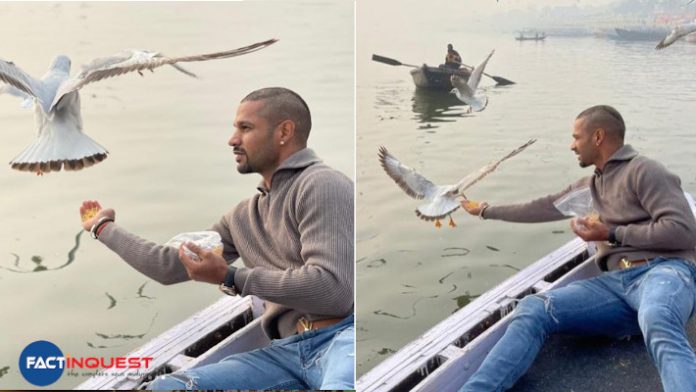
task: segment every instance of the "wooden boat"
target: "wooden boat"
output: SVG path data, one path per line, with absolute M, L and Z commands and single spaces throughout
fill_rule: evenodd
M 519 35 L 515 37 L 515 40 L 520 41 L 541 41 L 545 40 L 546 36 L 543 32 L 542 34 L 539 35 L 529 36 L 522 34 Z
M 229 355 L 248 351 L 268 345 L 270 342 L 261 328 L 261 315 L 263 311 L 263 301 L 253 296 L 243 297 L 224 296 L 220 300 L 166 331 L 126 356 L 153 357 L 151 364 L 146 371 L 128 373 L 112 372 L 106 369 L 82 383 L 76 389 L 96 390 L 101 389 L 142 389 L 145 383 L 160 375 L 218 362 Z
M 615 28 L 616 33 L 619 40 L 636 41 L 659 41 L 670 33 L 670 29 L 666 27 L 641 27 L 639 28 Z
M 410 72 L 414 82 L 417 88 L 431 89 L 449 92 L 453 87 L 450 81 L 451 75 L 456 74 L 468 80 L 470 73 L 467 69 L 461 68 L 457 69 L 444 67 L 445 66 L 436 67 L 428 66 L 424 64 L 424 65 L 418 68 L 414 68 Z
M 457 391 L 471 376 L 494 345 L 504 333 L 510 321 L 509 315 L 523 296 L 564 286 L 577 280 L 593 277 L 601 273 L 590 254 L 592 250 L 583 240 L 576 238 L 526 268 L 476 299 L 411 342 L 357 380 L 356 389 L 363 392 L 408 391 L 428 392 L 445 391 Z M 597 338 L 579 338 L 556 335 L 548 339 L 532 367 L 516 384 L 511 391 L 524 392 L 591 391 L 621 390 L 625 392 L 661 391 L 660 377 L 647 354 L 641 338 L 636 336 L 628 340 L 605 340 Z M 693 347 L 696 340 L 696 321 L 692 319 L 687 329 Z M 687 194 L 692 210 L 696 214 L 693 198 Z

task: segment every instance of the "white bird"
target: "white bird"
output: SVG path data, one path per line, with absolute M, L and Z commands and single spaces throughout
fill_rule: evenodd
M 449 93 L 455 94 L 458 99 L 470 106 L 469 111 L 482 111 L 488 105 L 488 98 L 484 96 L 476 94 L 481 78 L 487 63 L 495 51 L 493 50 L 483 61 L 483 62 L 474 68 L 467 81 L 455 74 L 451 75 L 450 81 L 454 87 Z
M 656 49 L 661 49 L 665 48 L 680 39 L 691 33 L 696 32 L 696 23 L 690 23 L 676 26 L 664 39 L 657 44 Z
M 0 60 L 0 80 L 8 84 L 0 89 L 0 93 L 6 93 L 23 98 L 22 107 L 29 107 L 33 105 L 39 138 L 26 148 L 9 163 L 13 169 L 41 174 L 53 171 L 68 170 L 79 170 L 104 160 L 107 156 L 107 150 L 83 133 L 79 91 L 83 86 L 103 79 L 135 71 L 142 75 L 142 70 L 150 70 L 165 65 L 170 65 L 176 69 L 192 77 L 196 76 L 175 63 L 228 58 L 247 54 L 264 48 L 276 42 L 276 38 L 232 50 L 207 54 L 171 58 L 157 52 L 138 50 L 125 51 L 114 56 L 96 59 L 86 65 L 78 75 L 70 78 L 71 61 L 67 56 L 59 55 L 54 58 L 46 74 L 40 79 L 33 78 L 11 62 Z
M 466 198 L 463 192 L 492 172 L 505 160 L 518 154 L 537 141 L 532 139 L 508 154 L 501 159 L 490 163 L 476 171 L 469 174 L 457 183 L 453 185 L 436 185 L 413 169 L 404 165 L 383 146 L 379 148 L 379 161 L 386 172 L 406 194 L 416 199 L 423 199 L 428 202 L 418 207 L 415 212 L 418 217 L 427 221 L 435 221 L 436 228 L 441 226 L 439 220 L 449 215 L 449 225 L 452 227 L 456 226 L 450 215 L 461 205 L 455 198 L 459 196 Z

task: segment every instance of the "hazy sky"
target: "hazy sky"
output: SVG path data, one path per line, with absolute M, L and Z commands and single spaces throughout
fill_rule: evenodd
M 576 4 L 583 6 L 591 6 L 604 5 L 617 1 L 615 0 L 500 0 L 497 5 L 504 5 L 518 7 L 518 6 L 523 7 L 536 6 L 540 7 L 549 6 L 564 6 Z
M 495 0 L 479 0 L 475 1 L 467 0 L 463 3 L 475 4 L 478 11 L 482 13 L 491 14 L 514 9 L 523 9 L 536 8 L 538 9 L 550 6 L 558 7 L 576 5 L 580 7 L 591 6 L 600 6 L 609 4 L 616 1 L 614 0 L 500 0 L 496 2 Z
M 473 18 L 492 16 L 518 10 L 539 10 L 549 7 L 562 7 L 575 5 L 580 8 L 605 5 L 617 2 L 619 0 L 497 0 L 466 0 L 454 2 L 450 0 L 429 0 L 426 4 L 421 0 L 376 0 L 372 1 L 358 0 L 358 13 L 365 12 L 381 15 L 404 15 L 408 14 L 430 16 L 440 13 L 443 19 L 450 19 L 448 13 L 455 13 L 461 16 L 462 21 Z M 360 24 L 360 16 L 357 23 Z

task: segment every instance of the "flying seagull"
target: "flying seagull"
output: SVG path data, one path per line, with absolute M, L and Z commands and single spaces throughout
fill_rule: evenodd
M 665 48 L 673 43 L 691 33 L 696 32 L 696 23 L 689 23 L 676 26 L 664 39 L 657 44 L 656 49 L 661 49 Z
M 11 62 L 0 60 L 0 81 L 7 83 L 0 89 L 0 93 L 7 93 L 23 99 L 22 107 L 34 107 L 35 117 L 38 128 L 38 138 L 10 162 L 11 167 L 16 170 L 33 172 L 39 175 L 52 171 L 69 170 L 79 170 L 104 160 L 107 156 L 107 150 L 84 133 L 81 115 L 79 90 L 85 85 L 115 76 L 131 72 L 137 72 L 142 76 L 142 71 L 168 65 L 189 76 L 197 77 L 176 63 L 212 60 L 234 57 L 254 52 L 275 43 L 277 39 L 272 39 L 232 50 L 200 55 L 177 57 L 168 57 L 160 53 L 142 50 L 131 50 L 122 52 L 114 56 L 95 59 L 83 68 L 77 76 L 70 77 L 71 60 L 67 56 L 59 55 L 54 58 L 47 72 L 39 79 L 33 78 Z
M 453 185 L 436 185 L 413 169 L 404 165 L 383 146 L 379 148 L 379 161 L 386 172 L 406 194 L 416 199 L 423 199 L 428 202 L 418 207 L 415 212 L 418 217 L 427 221 L 435 221 L 435 227 L 441 227 L 439 220 L 449 215 L 449 227 L 456 227 L 451 215 L 461 204 L 455 198 L 459 196 L 466 198 L 463 192 L 492 172 L 505 160 L 518 154 L 537 141 L 533 138 L 499 160 L 490 163 L 476 171 L 469 174 L 457 183 Z
M 454 87 L 449 93 L 455 94 L 458 99 L 470 106 L 469 111 L 482 111 L 487 105 L 488 101 L 487 97 L 480 95 L 476 95 L 476 92 L 486 65 L 494 52 L 494 49 L 485 59 L 481 64 L 474 68 L 467 81 L 455 74 L 451 75 L 451 82 Z

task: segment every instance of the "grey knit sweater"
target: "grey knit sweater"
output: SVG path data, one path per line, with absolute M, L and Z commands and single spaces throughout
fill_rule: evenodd
M 584 186 L 590 186 L 593 199 L 593 206 L 605 224 L 616 227 L 616 237 L 621 246 L 611 247 L 606 241 L 598 243 L 597 263 L 603 271 L 616 269 L 620 259 L 624 257 L 630 260 L 659 257 L 674 257 L 696 262 L 696 221 L 680 186 L 680 179 L 659 163 L 639 154 L 629 145 L 625 145 L 612 155 L 601 172 L 596 171 L 593 176 L 583 178 L 560 192 L 524 204 L 490 207 L 485 210 L 484 218 L 518 222 L 540 222 L 557 220 L 566 218 L 554 207 L 553 202 L 572 190 Z
M 224 247 L 223 256 L 230 263 L 240 257 L 245 265 L 235 272 L 235 285 L 242 295 L 255 295 L 267 301 L 263 324 L 264 330 L 270 338 L 285 337 L 295 333 L 297 320 L 303 316 L 311 320 L 348 316 L 353 310 L 354 248 L 354 197 L 352 181 L 346 176 L 322 163 L 311 149 L 303 149 L 285 160 L 273 175 L 270 189 L 265 189 L 262 181 L 258 189 L 259 193 L 240 203 L 211 228 L 221 234 Z M 190 279 L 179 259 L 177 249 L 148 242 L 113 223 L 106 226 L 99 237 L 101 241 L 137 270 L 163 284 L 177 283 Z

